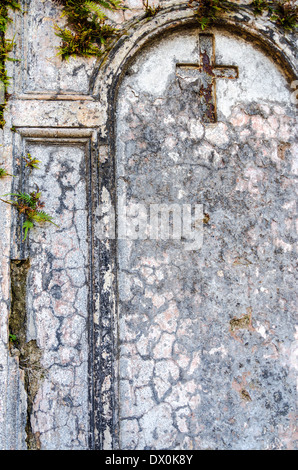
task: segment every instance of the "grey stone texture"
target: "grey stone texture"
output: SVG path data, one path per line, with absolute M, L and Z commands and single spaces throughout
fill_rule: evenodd
M 48 227 L 34 230 L 30 238 L 30 254 L 31 265 L 28 281 L 28 296 L 27 307 L 29 316 L 28 327 L 28 340 L 36 339 L 40 348 L 43 352 L 43 366 L 47 372 L 38 392 L 31 420 L 33 432 L 39 432 L 42 448 L 84 449 L 87 445 L 88 427 L 88 389 L 86 385 L 88 373 L 87 360 L 88 351 L 87 344 L 88 285 L 87 287 L 88 267 L 85 153 L 84 148 L 73 148 L 65 145 L 43 146 L 31 144 L 27 149 L 33 154 L 38 154 L 41 160 L 40 170 L 34 172 L 34 183 L 38 185 L 48 206 L 55 215 L 55 222 L 59 227 Z
M 144 51 L 133 65 L 120 87 L 117 119 L 117 162 L 118 198 L 126 193 L 127 205 L 133 204 L 202 204 L 209 220 L 204 226 L 203 247 L 199 250 L 185 250 L 187 240 L 128 240 L 119 242 L 120 348 L 120 388 L 121 446 L 126 449 L 235 449 L 282 448 L 283 432 L 295 418 L 295 357 L 290 354 L 295 334 L 295 257 L 293 244 L 295 237 L 293 210 L 295 203 L 295 114 L 283 76 L 262 53 L 230 35 L 212 30 L 216 42 L 217 60 L 224 64 L 234 63 L 239 69 L 239 79 L 218 82 L 217 97 L 219 121 L 214 124 L 202 122 L 202 106 L 198 106 L 197 79 L 190 80 L 174 70 L 176 62 L 197 62 L 198 42 L 202 38 L 196 30 L 192 33 L 175 33 Z M 274 75 L 276 89 L 269 86 Z
M 9 34 L 16 39 L 15 57 L 21 61 L 8 63 L 9 73 L 13 78 L 5 128 L 0 134 L 0 161 L 15 178 L 0 179 L 0 193 L 40 189 L 46 209 L 59 227 L 49 224 L 31 230 L 27 242 L 22 241 L 21 220 L 10 206 L 1 202 L 0 273 L 0 449 L 27 449 L 29 427 L 40 450 L 118 449 L 297 449 L 295 426 L 296 414 L 297 346 L 295 270 L 296 254 L 296 203 L 295 180 L 297 173 L 297 107 L 295 103 L 295 37 L 274 27 L 265 17 L 255 18 L 244 0 L 238 12 L 225 13 L 208 32 L 214 44 L 215 65 L 237 69 L 237 77 L 212 79 L 216 122 L 205 122 L 201 83 L 211 83 L 209 77 L 183 71 L 178 64 L 203 65 L 199 50 L 205 39 L 193 17 L 193 9 L 181 2 L 161 1 L 162 9 L 152 20 L 144 19 L 142 0 L 126 0 L 129 9 L 111 16 L 127 33 L 114 43 L 104 60 L 72 58 L 63 64 L 57 55 L 59 40 L 53 30 L 54 21 L 62 25 L 61 9 L 50 0 L 23 0 L 24 16 L 16 12 Z M 150 204 L 203 205 L 203 247 L 189 251 L 187 238 L 150 240 L 147 231 L 144 239 L 117 239 L 123 199 L 131 211 L 136 203 L 149 210 Z M 26 339 L 35 342 L 41 353 L 42 379 L 31 410 L 28 404 L 29 391 L 20 359 L 9 343 L 9 318 L 11 303 L 10 260 L 30 259 L 26 301 Z M 21 157 L 28 152 L 40 161 L 39 168 L 29 171 Z M 109 227 L 110 238 L 103 238 L 103 227 Z M 133 227 L 137 213 L 128 219 Z

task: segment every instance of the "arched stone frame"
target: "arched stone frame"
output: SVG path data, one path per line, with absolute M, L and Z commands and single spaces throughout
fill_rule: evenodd
M 93 275 L 92 297 L 94 322 L 90 322 L 90 424 L 90 447 L 97 449 L 119 449 L 118 388 L 118 365 L 119 361 L 117 305 L 117 245 L 115 239 L 104 240 L 98 239 L 95 227 L 92 237 Z M 127 34 L 114 43 L 108 54 L 99 65 L 94 82 L 93 97 L 101 103 L 102 111 L 102 119 L 99 127 L 98 160 L 92 169 L 93 195 L 93 228 L 99 220 L 97 210 L 101 204 L 109 202 L 116 209 L 115 166 L 115 117 L 118 88 L 127 69 L 138 53 L 147 45 L 170 32 L 184 28 L 199 28 L 194 16 L 194 10 L 184 5 L 175 5 L 163 10 L 149 21 L 131 22 L 127 30 Z M 268 21 L 255 17 L 248 8 L 240 8 L 237 13 L 233 12 L 222 14 L 214 24 L 215 27 L 222 28 L 251 42 L 262 49 L 265 54 L 269 55 L 282 70 L 289 83 L 289 90 L 297 75 L 295 68 L 295 53 L 293 45 L 280 29 Z

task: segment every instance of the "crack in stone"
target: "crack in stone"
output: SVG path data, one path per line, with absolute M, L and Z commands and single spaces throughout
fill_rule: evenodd
M 26 441 L 28 450 L 38 450 L 41 448 L 40 437 L 40 432 L 34 433 L 32 429 L 31 420 L 33 409 L 33 404 L 41 383 L 45 375 L 46 371 L 41 365 L 42 352 L 37 345 L 36 340 L 31 340 L 27 342 L 27 312 L 26 308 L 27 288 L 27 280 L 30 267 L 30 259 L 22 260 L 11 260 L 11 310 L 9 320 L 10 348 L 10 354 L 17 358 L 21 375 L 24 381 L 24 387 L 27 397 L 27 420 L 25 429 L 27 436 Z

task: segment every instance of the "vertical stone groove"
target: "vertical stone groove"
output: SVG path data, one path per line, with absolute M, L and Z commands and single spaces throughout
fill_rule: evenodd
M 24 386 L 27 397 L 27 420 L 25 429 L 27 436 L 26 441 L 28 450 L 40 450 L 40 443 L 38 433 L 33 433 L 31 423 L 31 417 L 33 410 L 34 401 L 45 372 L 41 365 L 41 359 L 42 353 L 38 347 L 36 340 L 27 341 L 27 312 L 26 305 L 28 272 L 30 267 L 30 262 L 28 258 L 23 260 L 11 260 L 11 308 L 9 320 L 10 354 L 18 359 L 20 374 L 24 381 Z

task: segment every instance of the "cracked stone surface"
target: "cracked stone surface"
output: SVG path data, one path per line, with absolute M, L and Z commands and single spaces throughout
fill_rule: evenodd
M 83 449 L 87 448 L 88 426 L 88 386 L 87 369 L 88 350 L 87 339 L 88 256 L 87 246 L 85 148 L 65 146 L 43 146 L 32 144 L 27 149 L 41 161 L 39 170 L 35 170 L 30 177 L 30 183 L 32 190 L 37 185 L 42 193 L 42 199 L 47 202 L 45 210 L 53 216 L 58 228 L 49 224 L 32 230 L 30 236 L 30 253 L 31 265 L 28 280 L 28 297 L 27 301 L 28 319 L 28 341 L 35 338 L 42 353 L 42 364 L 46 373 L 36 397 L 31 419 L 32 431 L 37 432 L 43 449 Z
M 24 47 L 27 54 L 27 61 L 22 61 L 20 65 L 23 69 L 22 84 L 23 92 L 30 93 L 42 93 L 44 92 L 88 94 L 90 77 L 92 73 L 96 59 L 87 60 L 75 58 L 71 58 L 69 62 L 62 62 L 58 55 L 58 51 L 60 40 L 55 34 L 54 24 L 58 23 L 60 27 L 65 26 L 65 20 L 59 17 L 61 14 L 61 9 L 55 3 L 50 0 L 36 0 L 30 3 L 30 7 L 26 6 L 28 13 L 24 15 L 23 24 L 23 28 L 25 39 Z
M 55 21 L 63 27 L 65 19 L 60 18 L 61 8 L 49 0 L 21 0 L 25 14 L 14 13 L 8 37 L 16 39 L 15 62 L 7 62 L 8 75 L 13 77 L 4 131 L 0 131 L 0 156 L 10 174 L 24 149 L 40 160 L 40 170 L 24 173 L 23 185 L 34 190 L 38 184 L 45 207 L 59 227 L 48 225 L 31 230 L 28 256 L 31 261 L 27 299 L 27 341 L 38 345 L 44 372 L 33 406 L 30 426 L 42 449 L 88 449 L 91 432 L 102 434 L 94 438 L 108 450 L 113 446 L 115 402 L 113 368 L 119 371 L 110 348 L 118 333 L 118 322 L 110 326 L 113 310 L 100 311 L 99 356 L 92 359 L 103 365 L 95 401 L 97 428 L 91 430 L 88 355 L 93 352 L 88 341 L 90 270 L 89 266 L 87 180 L 85 148 L 76 139 L 80 132 L 93 129 L 93 143 L 100 142 L 99 163 L 107 166 L 115 145 L 106 139 L 113 127 L 107 116 L 112 97 L 107 93 L 122 64 L 133 58 L 120 88 L 117 112 L 117 198 L 125 196 L 131 208 L 133 203 L 203 204 L 205 215 L 203 248 L 196 251 L 185 250 L 186 240 L 119 240 L 117 290 L 114 271 L 103 257 L 95 260 L 94 272 L 106 269 L 101 291 L 95 289 L 94 313 L 105 307 L 110 295 L 119 298 L 120 372 L 120 446 L 125 449 L 295 449 L 295 403 L 297 367 L 297 332 L 295 328 L 295 226 L 296 196 L 293 183 L 297 173 L 294 107 L 290 97 L 293 90 L 276 64 L 254 43 L 213 28 L 207 32 L 215 35 L 215 64 L 239 68 L 237 80 L 216 79 L 217 124 L 203 123 L 196 80 L 177 72 L 176 63 L 198 63 L 199 31 L 189 24 L 192 12 L 176 8 L 180 1 L 161 0 L 162 6 L 173 10 L 143 22 L 143 0 L 124 0 L 129 9 L 111 16 L 118 25 L 135 19 L 135 25 L 107 59 L 107 66 L 98 71 L 98 60 L 77 58 L 62 63 L 56 54 L 60 42 L 53 29 Z M 0 247 L 0 449 L 26 449 L 26 427 L 28 399 L 18 358 L 9 355 L 8 324 L 10 309 L 10 260 L 19 249 L 14 242 L 15 214 L 7 204 L 0 204 L 1 228 Z M 248 15 L 247 11 L 237 15 L 244 30 L 262 33 L 294 63 L 289 37 L 271 29 L 268 21 Z M 112 203 L 111 166 L 104 175 L 102 202 Z M 163 34 L 134 59 L 134 52 L 153 36 L 154 28 Z M 1 194 L 9 194 L 14 177 L 1 180 Z M 186 23 L 190 27 L 168 35 L 167 28 Z M 98 190 L 94 184 L 92 199 L 97 202 Z M 137 218 L 130 216 L 132 232 Z M 94 228 L 96 246 L 99 229 Z
M 123 449 L 281 449 L 295 446 L 292 434 L 295 412 L 295 357 L 294 348 L 295 272 L 294 268 L 295 218 L 295 111 L 282 74 L 267 57 L 239 39 L 215 31 L 217 62 L 238 65 L 239 79 L 231 81 L 221 79 L 217 91 L 218 123 L 203 125 L 195 87 L 174 73 L 176 62 L 194 62 L 197 58 L 198 33 L 175 34 L 143 52 L 126 75 L 119 93 L 117 120 L 117 175 L 119 200 L 124 194 L 128 205 L 142 204 L 147 208 L 154 203 L 202 204 L 210 219 L 204 226 L 203 248 L 195 251 L 185 251 L 185 240 L 118 240 L 119 261 L 120 391 L 121 444 Z M 259 71 L 265 71 L 259 81 Z

